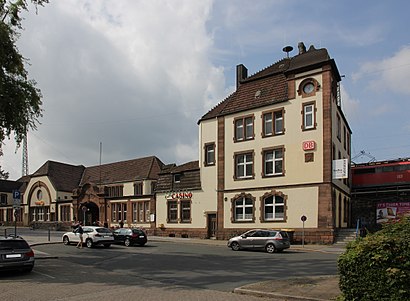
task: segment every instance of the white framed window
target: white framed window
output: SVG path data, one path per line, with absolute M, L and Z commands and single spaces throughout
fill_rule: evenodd
M 123 214 L 122 221 L 125 222 L 127 221 L 127 204 L 125 203 L 122 204 L 122 208 Z
M 283 221 L 285 218 L 285 205 L 283 197 L 276 195 L 272 195 L 267 197 L 263 200 L 264 216 L 264 221 Z
M 250 117 L 244 117 L 235 119 L 234 121 L 235 131 L 235 135 L 234 139 L 237 143 L 239 141 L 250 140 L 254 138 L 254 120 L 253 116 L 248 116 Z
M 205 150 L 205 160 L 204 165 L 206 166 L 215 165 L 215 143 L 207 143 L 204 148 Z
M 281 110 L 279 111 L 275 111 L 274 114 L 275 125 L 274 129 L 275 131 L 275 135 L 277 135 L 282 134 L 284 129 L 283 122 L 284 122 L 283 115 L 283 111 Z
M 236 154 L 235 157 L 235 178 L 238 179 L 243 179 L 252 178 L 253 176 L 253 153 L 243 153 L 241 154 Z
M 167 222 L 171 223 L 175 223 L 178 222 L 178 206 L 177 201 L 168 201 L 167 206 L 168 211 L 167 218 Z
M 117 207 L 116 205 L 118 204 L 112 203 L 111 204 L 111 218 L 113 222 L 116 222 L 117 220 Z
M 192 222 L 191 221 L 191 202 L 190 200 L 188 201 L 182 201 L 180 202 L 180 206 L 181 222 L 186 223 Z
M 254 202 L 251 198 L 243 196 L 238 199 L 237 198 L 234 202 L 234 220 L 237 221 L 253 221 L 254 213 Z
M 63 221 L 71 221 L 71 209 L 70 205 L 61 205 L 60 208 L 60 220 Z
M 46 206 L 48 207 L 44 207 L 45 209 L 45 216 L 46 220 L 44 221 L 51 221 L 50 216 L 50 207 Z
M 272 112 L 268 112 L 263 114 L 263 136 L 269 136 L 273 135 L 273 121 Z
M 263 165 L 264 163 L 263 170 L 263 176 L 268 177 L 266 176 L 270 176 L 283 175 L 284 171 L 283 167 L 284 163 L 284 153 L 283 148 L 279 148 L 275 149 L 263 150 L 263 161 L 264 159 Z
M 303 104 L 303 129 L 307 130 L 308 129 L 314 129 L 315 127 L 315 107 L 314 103 Z
M 266 112 L 262 114 L 263 122 L 263 131 L 262 135 L 263 137 L 267 137 L 275 135 L 280 135 L 284 133 L 284 110 L 283 108 L 278 110 Z
M 37 212 L 36 211 L 37 219 L 35 220 L 40 221 L 44 221 L 44 207 L 36 207 L 35 209 Z
M 145 218 L 145 222 L 149 222 L 150 220 L 150 202 L 148 201 L 146 202 L 144 202 L 144 208 Z
M 134 183 L 134 195 L 138 196 L 142 196 L 143 194 L 143 183 L 141 182 L 136 182 L 138 183 Z
M 134 203 L 136 202 L 132 203 L 132 222 L 134 222 L 134 223 L 138 221 L 138 203 Z
M 251 117 L 247 117 L 249 118 L 245 118 L 245 126 L 246 124 L 245 133 L 245 139 L 248 140 L 248 139 L 252 139 L 254 134 L 253 127 L 253 118 Z

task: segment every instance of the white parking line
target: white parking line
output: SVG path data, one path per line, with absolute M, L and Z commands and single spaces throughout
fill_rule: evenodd
M 35 270 L 32 271 L 32 272 L 37 274 L 41 274 L 40 275 L 48 277 L 52 279 L 53 279 L 57 278 L 50 275 L 39 272 Z

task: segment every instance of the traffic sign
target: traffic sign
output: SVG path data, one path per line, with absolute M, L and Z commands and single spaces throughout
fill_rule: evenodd
M 13 202 L 13 209 L 20 209 L 21 205 L 21 203 L 20 199 L 14 199 Z
M 307 217 L 304 215 L 301 216 L 301 221 L 304 222 L 307 220 Z
M 21 198 L 21 194 L 19 190 L 14 190 L 12 191 L 13 197 L 13 199 L 19 199 Z

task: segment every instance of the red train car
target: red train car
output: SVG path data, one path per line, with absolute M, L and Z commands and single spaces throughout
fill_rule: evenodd
M 353 188 L 365 187 L 380 186 L 402 185 L 406 184 L 410 184 L 410 158 L 406 158 L 404 159 L 400 159 L 388 161 L 373 162 L 369 163 L 357 164 L 353 164 L 351 169 L 352 173 L 352 184 Z

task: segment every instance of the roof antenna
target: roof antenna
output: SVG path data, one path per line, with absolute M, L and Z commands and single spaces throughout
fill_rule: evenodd
M 285 46 L 283 49 L 283 51 L 287 53 L 287 58 L 289 58 L 289 51 L 290 53 L 293 49 L 293 47 L 291 46 Z

